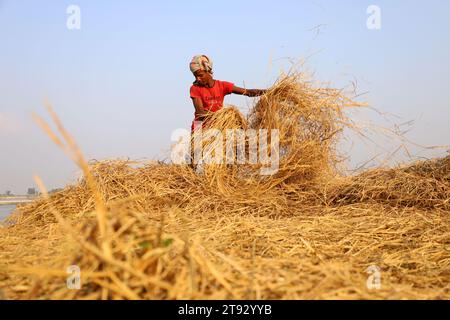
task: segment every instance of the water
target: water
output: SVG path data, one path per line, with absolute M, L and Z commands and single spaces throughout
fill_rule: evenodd
M 0 205 L 0 221 L 4 220 L 5 218 L 9 216 L 16 207 L 16 205 Z

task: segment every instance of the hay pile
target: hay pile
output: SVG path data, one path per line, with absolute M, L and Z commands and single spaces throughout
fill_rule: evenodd
M 225 109 L 212 117 L 208 126 L 218 128 L 260 128 L 280 130 L 280 170 L 273 176 L 260 176 L 258 165 L 209 165 L 202 176 L 187 166 L 158 163 L 136 163 L 129 161 L 86 162 L 76 145 L 52 113 L 63 139 L 59 139 L 45 122 L 40 121 L 41 125 L 58 145 L 65 149 L 83 171 L 85 178 L 57 193 L 49 195 L 19 209 L 11 219 L 14 224 L 0 228 L 0 289 L 6 298 L 45 299 L 368 299 L 450 299 L 450 222 L 449 218 L 450 158 L 424 162 L 401 168 L 372 170 L 353 177 L 341 177 L 338 169 L 341 158 L 335 148 L 343 129 L 353 125 L 344 115 L 345 108 L 360 106 L 337 90 L 317 87 L 297 74 L 280 79 L 270 91 L 260 99 L 246 119 L 235 109 Z M 81 270 L 81 290 L 69 290 L 66 285 L 67 267 L 76 264 Z M 372 290 L 366 285 L 371 265 L 380 268 L 381 288 Z M 37 179 L 41 189 L 46 187 Z

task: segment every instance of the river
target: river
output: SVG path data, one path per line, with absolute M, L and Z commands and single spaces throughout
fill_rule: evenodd
M 16 205 L 12 205 L 8 204 L 9 205 L 0 205 L 0 221 L 4 220 L 7 216 L 9 216 L 16 207 Z

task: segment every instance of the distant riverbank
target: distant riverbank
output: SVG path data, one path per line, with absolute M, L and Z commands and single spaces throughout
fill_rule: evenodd
M 36 196 L 0 196 L 0 205 L 14 205 L 32 202 L 35 198 L 36 200 Z

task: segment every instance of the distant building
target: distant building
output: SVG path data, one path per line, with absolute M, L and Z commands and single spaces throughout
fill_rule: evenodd
M 28 188 L 27 196 L 28 195 L 36 195 L 37 194 L 35 188 Z
M 12 195 L 11 190 L 10 192 L 9 190 L 5 192 L 6 197 L 7 196 L 11 196 Z

